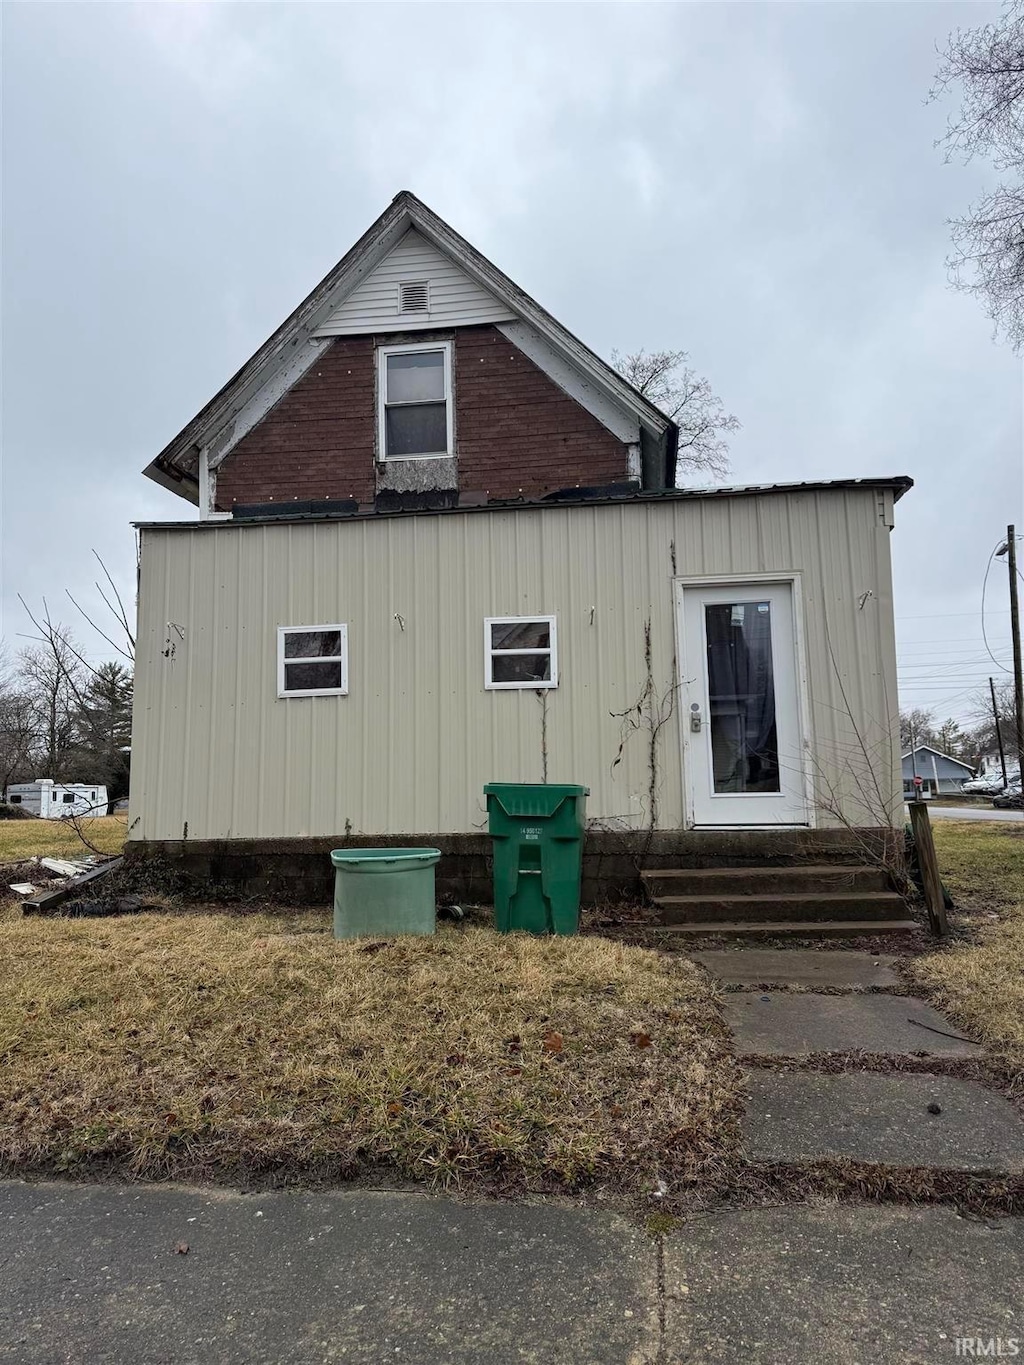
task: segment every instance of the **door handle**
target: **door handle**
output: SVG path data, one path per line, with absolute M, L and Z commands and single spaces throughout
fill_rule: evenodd
M 702 718 L 699 703 L 692 703 L 690 711 L 690 728 L 692 732 L 700 732 L 702 727 Z

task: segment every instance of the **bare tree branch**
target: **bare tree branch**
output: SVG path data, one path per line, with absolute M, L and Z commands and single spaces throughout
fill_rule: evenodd
M 690 367 L 688 354 L 683 351 L 640 351 L 625 355 L 613 350 L 611 359 L 614 366 L 632 386 L 679 426 L 678 467 L 680 478 L 692 473 L 710 474 L 715 477 L 724 476 L 729 470 L 727 434 L 740 429 L 739 419 L 726 411 L 707 379 L 696 374 Z
M 996 329 L 1018 350 L 1024 342 L 1024 0 L 1008 0 L 998 21 L 951 34 L 929 98 L 936 101 L 954 86 L 960 87 L 961 103 L 958 115 L 950 118 L 942 141 L 947 161 L 984 159 L 1007 178 L 950 225 L 954 251 L 947 264 L 954 287 L 980 298 Z

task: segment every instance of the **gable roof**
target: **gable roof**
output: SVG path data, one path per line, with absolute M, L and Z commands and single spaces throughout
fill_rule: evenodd
M 907 750 L 901 757 L 901 761 L 904 761 L 912 756 L 924 752 L 931 753 L 951 763 L 964 768 L 973 773 L 974 769 L 972 765 L 927 745 L 919 745 L 912 750 Z
M 403 190 L 347 253 L 257 351 L 142 472 L 189 501 L 198 502 L 200 449 L 207 449 L 212 465 L 233 445 L 238 425 L 254 412 L 261 416 L 290 388 L 332 340 L 331 318 L 412 228 L 524 325 L 535 343 L 547 348 L 576 375 L 576 384 L 596 388 L 605 400 L 635 418 L 639 428 L 646 487 L 674 487 L 678 430 L 676 424 L 568 330 L 412 193 Z

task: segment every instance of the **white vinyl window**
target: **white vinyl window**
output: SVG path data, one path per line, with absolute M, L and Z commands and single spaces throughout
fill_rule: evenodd
M 556 617 L 544 616 L 485 618 L 484 629 L 485 687 L 490 690 L 554 688 L 558 685 Z
M 347 625 L 343 624 L 278 628 L 278 697 L 348 695 L 348 679 Z
M 382 460 L 446 457 L 453 453 L 453 410 L 451 387 L 451 342 L 382 347 L 378 349 L 378 449 Z

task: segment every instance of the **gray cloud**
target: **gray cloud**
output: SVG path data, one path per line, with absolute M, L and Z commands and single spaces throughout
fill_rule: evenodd
M 139 477 L 141 468 L 229 376 L 402 187 L 415 191 L 596 349 L 684 346 L 745 425 L 732 446 L 735 483 L 910 472 L 919 484 L 900 505 L 893 545 L 906 698 L 961 714 L 975 679 L 988 674 L 978 626 L 984 562 L 1009 518 L 1023 522 L 1019 362 L 993 342 L 978 305 L 946 288 L 946 224 L 984 185 L 982 168 L 944 165 L 935 145 L 947 111 L 924 100 L 945 33 L 995 14 L 994 5 L 826 4 L 566 6 L 8 5 L 4 51 L 4 335 L 3 634 L 25 628 L 14 593 L 53 599 L 90 576 L 88 549 L 99 548 L 128 592 L 134 579 L 130 519 L 180 517 L 188 507 Z M 994 574 L 990 607 L 1006 608 L 1005 575 Z M 990 635 L 1005 641 L 1006 615 L 991 618 Z M 83 630 L 92 654 L 106 648 Z

